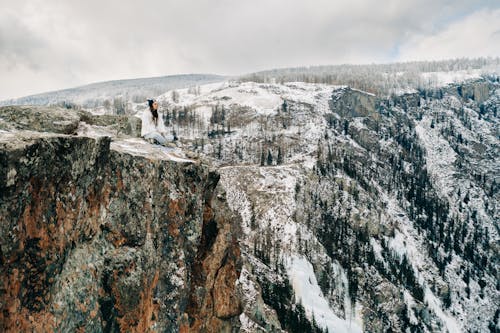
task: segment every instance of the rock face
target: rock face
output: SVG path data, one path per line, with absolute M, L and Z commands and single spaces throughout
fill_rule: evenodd
M 471 99 L 475 101 L 480 104 L 487 100 L 489 98 L 491 86 L 487 82 L 483 82 L 479 81 L 480 82 L 475 82 L 467 84 L 459 85 L 458 87 L 458 91 L 461 96 L 466 99 Z
M 491 90 L 495 90 L 493 86 L 490 82 L 486 82 L 482 80 L 476 80 L 476 81 L 454 84 L 444 88 L 443 92 L 454 95 L 465 100 L 472 100 L 479 104 L 483 103 L 489 98 L 491 94 Z
M 242 311 L 240 301 L 240 296 L 236 288 L 236 283 L 241 272 L 240 250 L 238 244 L 238 224 L 233 224 L 229 221 L 239 221 L 233 213 L 228 209 L 223 195 L 219 193 L 211 202 L 206 204 L 203 213 L 203 232 L 200 247 L 195 259 L 192 276 L 193 280 L 191 286 L 190 297 L 186 313 L 187 319 L 181 328 L 180 332 L 230 332 L 240 324 L 237 317 Z
M 377 120 L 379 116 L 376 110 L 377 99 L 374 95 L 349 88 L 339 90 L 330 102 L 331 109 L 343 110 L 339 113 L 343 117 L 349 118 L 358 117 L 371 117 Z
M 34 331 L 139 332 L 156 331 L 161 332 L 200 331 L 203 326 L 208 333 L 214 327 L 229 330 L 238 326 L 239 305 L 233 286 L 239 275 L 239 250 L 233 234 L 233 220 L 226 214 L 223 195 L 217 192 L 218 174 L 209 171 L 207 167 L 192 161 L 174 161 L 157 155 L 148 157 L 110 148 L 110 137 L 95 138 L 13 130 L 0 133 L 0 330 L 7 332 Z M 39 130 L 68 133 L 77 129 L 79 117 L 62 113 L 61 118 L 73 120 L 71 130 L 40 126 Z M 44 112 L 52 112 L 59 117 L 61 110 L 39 110 L 35 113 L 49 117 Z M 211 297 L 198 298 L 200 293 Z

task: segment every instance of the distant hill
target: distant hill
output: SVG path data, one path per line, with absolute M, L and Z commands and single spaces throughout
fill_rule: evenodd
M 466 58 L 435 61 L 421 61 L 381 64 L 345 65 L 316 66 L 273 69 L 244 75 L 239 78 L 243 83 L 247 81 L 265 83 L 305 82 L 312 83 L 320 83 L 334 85 L 347 85 L 354 88 L 373 93 L 379 96 L 388 96 L 392 94 L 411 93 L 424 89 L 429 89 L 451 83 L 461 82 L 468 79 L 477 79 L 487 76 L 497 81 L 500 74 L 500 57 L 495 58 L 478 58 L 470 59 Z
M 0 106 L 11 105 L 76 105 L 84 107 L 93 108 L 99 107 L 109 103 L 113 103 L 116 97 L 123 101 L 127 101 L 139 103 L 144 101 L 148 98 L 154 97 L 164 93 L 169 90 L 186 88 L 199 85 L 217 82 L 225 80 L 225 76 L 198 74 L 190 74 L 188 75 L 179 75 L 111 81 L 101 82 L 91 84 L 73 88 L 43 93 L 19 98 L 0 101 Z

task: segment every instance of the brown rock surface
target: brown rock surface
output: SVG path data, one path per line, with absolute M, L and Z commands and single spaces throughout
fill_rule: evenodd
M 209 327 L 229 330 L 238 325 L 238 303 L 234 290 L 235 282 L 239 275 L 239 249 L 232 233 L 234 223 L 229 216 L 223 200 L 214 198 L 219 175 L 209 172 L 207 167 L 189 162 L 173 162 L 164 157 L 141 155 L 110 149 L 110 138 L 93 138 L 14 130 L 0 134 L 0 332 L 64 332 L 75 331 L 98 332 L 146 332 L 150 331 L 175 332 L 186 326 L 186 312 L 192 324 L 188 331 Z M 192 306 L 193 293 L 198 287 L 206 289 L 207 298 L 199 298 Z
M 194 271 L 189 302 L 186 312 L 186 320 L 181 332 L 230 332 L 239 326 L 238 317 L 242 311 L 240 301 L 235 286 L 241 271 L 241 262 L 240 251 L 236 237 L 239 224 L 235 223 L 236 218 L 226 207 L 222 195 L 206 200 L 203 216 L 203 227 L 201 243 L 193 267 Z

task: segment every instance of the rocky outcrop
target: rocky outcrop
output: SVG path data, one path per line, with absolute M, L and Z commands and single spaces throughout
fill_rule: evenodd
M 77 110 L 58 107 L 30 106 L 6 106 L 0 108 L 0 130 L 10 131 L 17 130 L 28 130 L 40 132 L 67 134 L 76 134 L 83 125 L 91 126 L 106 130 L 111 136 L 126 136 L 139 137 L 141 129 L 141 119 L 135 116 L 117 115 L 96 115 L 84 110 Z
M 449 86 L 444 89 L 447 93 L 463 98 L 465 100 L 469 99 L 474 101 L 479 104 L 483 103 L 485 101 L 490 97 L 490 93 L 493 87 L 489 82 L 482 80 L 478 80 L 457 84 L 453 84 Z
M 33 331 L 140 332 L 157 331 L 161 332 L 200 331 L 202 327 L 219 327 L 228 330 L 238 325 L 239 306 L 234 287 L 239 274 L 239 249 L 232 232 L 233 221 L 225 212 L 224 197 L 217 190 L 218 176 L 200 163 L 187 160 L 172 160 L 160 154 L 147 156 L 112 148 L 109 137 L 94 138 L 28 131 L 8 131 L 0 133 L 0 330 L 8 332 Z M 204 290 L 210 297 L 204 298 L 194 296 Z M 52 132 L 52 128 L 40 127 L 39 129 Z
M 461 94 L 464 98 L 473 100 L 479 104 L 482 103 L 488 99 L 490 94 L 490 87 L 488 83 L 479 81 L 480 82 L 476 82 L 469 84 L 464 84 L 461 89 Z
M 96 126 L 107 127 L 112 130 L 113 130 L 115 135 L 124 135 L 136 137 L 140 137 L 141 127 L 141 119 L 137 117 L 133 116 L 119 115 L 95 115 L 89 112 L 80 110 L 78 114 L 80 118 L 80 121 L 84 122 L 89 125 Z
M 31 130 L 35 131 L 68 134 L 72 134 L 76 132 L 81 118 L 75 112 L 60 108 L 39 107 L 31 106 L 7 106 L 5 107 L 0 107 L 0 130 Z
M 375 120 L 379 120 L 379 115 L 376 111 L 377 103 L 377 98 L 371 94 L 350 88 L 346 88 L 335 92 L 330 101 L 330 109 L 334 112 L 338 112 L 343 117 L 349 118 L 358 117 L 369 117 Z

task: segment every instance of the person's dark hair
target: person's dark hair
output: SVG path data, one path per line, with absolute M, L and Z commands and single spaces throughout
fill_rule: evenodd
M 153 116 L 153 120 L 155 124 L 156 126 L 158 122 L 158 111 L 154 109 L 153 108 L 153 103 L 156 102 L 152 99 L 148 99 L 148 104 L 151 112 Z

